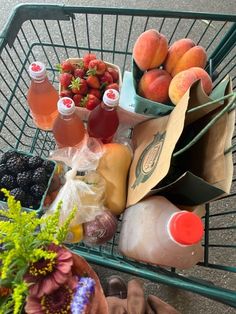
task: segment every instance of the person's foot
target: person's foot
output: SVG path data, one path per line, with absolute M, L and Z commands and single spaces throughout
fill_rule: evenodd
M 126 299 L 127 297 L 127 287 L 125 282 L 121 277 L 117 276 L 113 275 L 115 276 L 111 276 L 108 278 L 106 287 L 105 292 L 106 297 L 116 297 L 122 299 Z

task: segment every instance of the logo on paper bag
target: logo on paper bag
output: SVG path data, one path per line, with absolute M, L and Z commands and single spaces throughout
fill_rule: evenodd
M 133 189 L 137 187 L 140 183 L 143 183 L 147 181 L 153 173 L 155 169 L 159 159 L 162 149 L 164 142 L 166 132 L 162 133 L 157 133 L 154 137 L 153 141 L 144 149 L 140 157 L 136 167 L 135 172 L 136 179 L 134 183 L 131 187 Z

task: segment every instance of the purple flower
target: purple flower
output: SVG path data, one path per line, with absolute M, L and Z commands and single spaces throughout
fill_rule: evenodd
M 71 313 L 74 314 L 82 314 L 89 303 L 91 295 L 94 293 L 95 286 L 95 282 L 92 278 L 86 277 L 81 277 L 78 283 L 73 299 L 71 305 Z

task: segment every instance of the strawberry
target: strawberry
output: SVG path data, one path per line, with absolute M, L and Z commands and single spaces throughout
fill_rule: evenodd
M 89 94 L 91 94 L 98 98 L 99 99 L 100 99 L 102 98 L 102 94 L 100 90 L 99 89 L 95 89 L 93 88 L 89 90 Z
M 83 97 L 84 96 L 80 94 L 76 94 L 73 96 L 73 100 L 75 104 L 75 106 L 80 107 L 81 105 L 81 101 Z
M 107 69 L 107 73 L 108 71 L 111 75 L 113 79 L 113 82 L 117 82 L 119 78 L 119 75 L 117 70 L 113 68 L 109 67 Z
M 91 60 L 95 60 L 96 59 L 96 55 L 91 53 L 88 53 L 84 55 L 83 60 L 83 64 L 85 69 L 87 70 L 89 66 L 89 64 Z
M 100 88 L 100 83 L 98 77 L 93 75 L 89 75 L 87 78 L 87 80 L 86 80 L 89 87 L 97 89 Z
M 106 71 L 100 78 L 100 82 L 102 86 L 103 87 L 113 83 L 113 79 L 110 73 Z
M 66 72 L 70 73 L 74 73 L 73 72 L 75 68 L 75 66 L 67 60 L 64 61 L 60 64 L 57 66 L 61 74 L 62 73 Z
M 89 63 L 89 70 L 91 70 L 95 71 L 95 74 L 99 75 L 103 75 L 106 70 L 106 64 L 101 60 L 95 59 L 97 60 L 91 60 Z
M 83 78 L 84 77 L 86 72 L 85 71 L 83 68 L 76 68 L 74 71 L 74 77 L 77 78 L 78 77 Z
M 60 74 L 59 80 L 61 85 L 66 88 L 71 84 L 71 81 L 73 77 L 72 74 L 68 73 L 64 73 Z
M 86 80 L 78 77 L 78 78 L 72 80 L 71 85 L 69 87 L 73 90 L 71 91 L 75 94 L 80 94 L 85 95 L 87 92 L 87 84 Z
M 108 85 L 105 87 L 105 90 L 112 89 L 114 89 L 118 91 L 119 93 L 119 85 L 117 83 L 113 83 Z
M 84 107 L 85 107 L 89 110 L 92 110 L 99 105 L 101 101 L 98 98 L 91 94 L 87 94 L 87 95 L 88 96 L 84 97 L 82 102 Z
M 73 94 L 71 90 L 66 89 L 62 91 L 61 90 L 60 97 L 67 97 L 72 98 Z

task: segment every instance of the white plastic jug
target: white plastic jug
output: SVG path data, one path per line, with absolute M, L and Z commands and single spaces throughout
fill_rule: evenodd
M 203 225 L 201 219 L 194 213 L 186 211 L 181 211 L 167 199 L 161 196 L 153 196 L 142 201 L 126 209 L 123 219 L 119 242 L 119 249 L 123 255 L 132 258 L 136 260 L 158 265 L 174 267 L 181 269 L 187 269 L 193 266 L 203 258 L 203 248 L 200 242 L 203 235 Z

